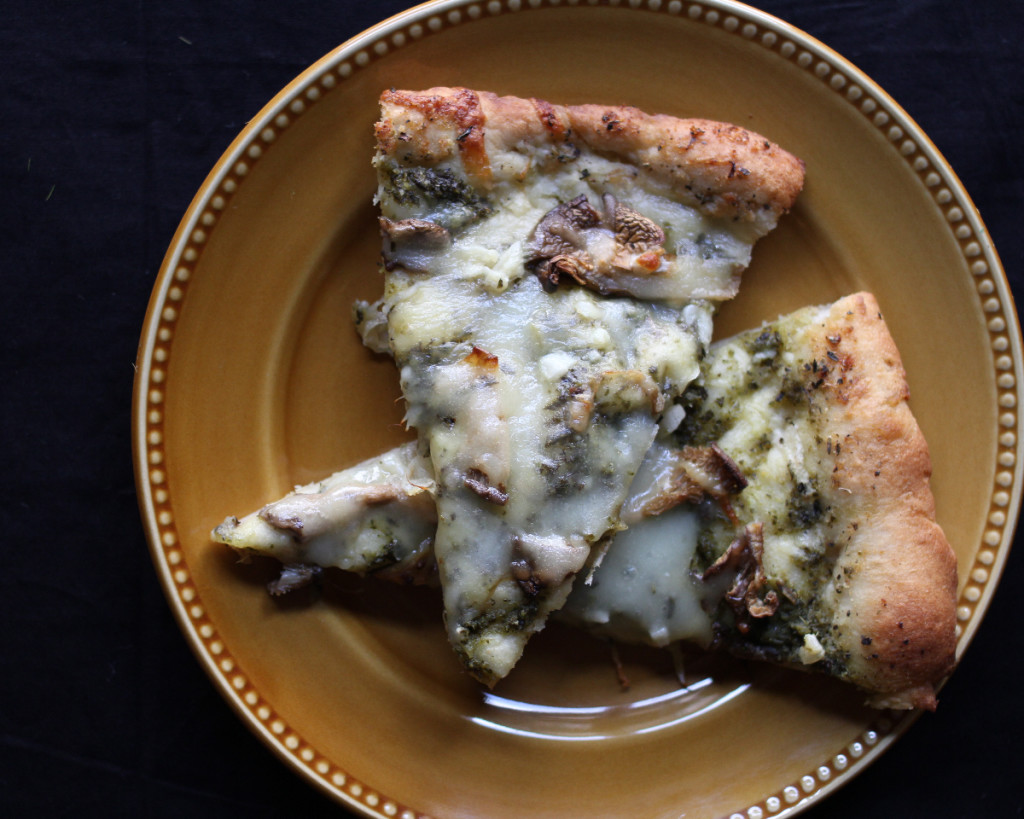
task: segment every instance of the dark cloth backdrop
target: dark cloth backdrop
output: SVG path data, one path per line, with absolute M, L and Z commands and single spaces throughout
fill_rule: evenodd
M 13 0 L 0 16 L 0 269 L 3 277 L 2 320 L 0 564 L 0 816 L 280 817 L 343 816 L 346 812 L 296 776 L 254 737 L 215 691 L 181 636 L 152 568 L 136 506 L 129 435 L 133 362 L 150 289 L 176 226 L 207 172 L 250 117 L 307 65 L 371 24 L 407 7 L 409 3 L 312 0 L 266 3 L 213 0 L 106 0 L 100 3 Z M 818 37 L 877 80 L 922 126 L 957 171 L 988 225 L 1019 297 L 1024 269 L 1024 178 L 1020 135 L 1024 130 L 1024 80 L 1020 61 L 1024 5 L 986 0 L 763 0 L 759 6 Z M 1018 546 L 977 638 L 943 695 L 939 712 L 925 716 L 870 769 L 806 815 L 813 817 L 916 816 L 948 817 L 1019 816 L 1024 812 L 1021 685 L 1024 641 L 1015 603 L 1024 578 L 1024 549 Z

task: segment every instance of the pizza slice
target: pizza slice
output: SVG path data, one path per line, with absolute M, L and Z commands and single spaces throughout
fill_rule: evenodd
M 431 463 L 418 454 L 416 442 L 411 442 L 313 483 L 297 487 L 286 496 L 242 518 L 228 517 L 210 533 L 214 541 L 230 546 L 246 559 L 254 553 L 280 560 L 286 568 L 281 577 L 270 585 L 271 594 L 282 594 L 308 582 L 319 568 L 331 567 L 399 582 L 416 584 L 432 582 L 437 577 L 432 547 L 437 518 Z
M 740 655 L 838 676 L 870 692 L 872 706 L 934 708 L 935 686 L 952 668 L 955 647 L 955 558 L 934 518 L 927 449 L 907 404 L 907 387 L 897 350 L 869 293 L 851 296 L 825 307 L 808 308 L 711 346 L 700 381 L 685 394 L 688 416 L 671 441 L 659 441 L 649 451 L 631 486 L 619 518 L 628 528 L 607 539 L 587 581 L 576 584 L 561 615 L 565 620 L 620 641 L 664 646 L 682 640 Z M 296 531 L 266 521 L 228 519 L 214 537 L 242 550 L 284 558 L 277 539 L 296 540 Z M 297 580 L 310 562 L 372 574 L 380 562 L 356 538 L 335 537 L 328 541 L 337 552 L 324 562 L 324 553 L 299 546 L 286 554 Z M 416 485 L 431 493 L 430 469 L 408 444 L 383 457 L 399 472 L 419 475 Z M 418 539 L 436 519 L 423 502 L 401 511 L 422 516 L 417 537 L 419 563 L 430 579 L 430 544 Z M 336 488 L 350 481 L 372 462 L 331 479 Z M 339 529 L 352 526 L 337 516 L 332 517 Z
M 562 606 L 594 543 L 619 526 L 618 512 L 640 463 L 659 431 L 670 431 L 683 418 L 678 399 L 699 370 L 715 303 L 734 295 L 754 242 L 791 206 L 804 180 L 802 163 L 758 135 L 730 125 L 649 115 L 627 107 L 565 106 L 461 89 L 436 88 L 425 92 L 385 91 L 376 133 L 385 291 L 382 301 L 363 310 L 366 325 L 386 323 L 388 346 L 400 370 L 408 422 L 432 462 L 437 488 L 438 521 L 435 545 L 450 641 L 470 673 L 489 686 L 506 675 L 550 613 Z
M 642 522 L 618 537 L 589 585 L 580 584 L 570 603 L 570 615 L 619 639 L 665 644 L 682 638 L 745 657 L 819 670 L 869 690 L 876 707 L 935 708 L 935 686 L 953 669 L 955 646 L 956 558 L 935 518 L 927 444 L 908 406 L 908 387 L 899 354 L 872 295 L 861 292 L 824 307 L 807 308 L 713 346 L 700 378 L 687 395 L 688 416 L 675 434 L 676 446 L 652 454 L 647 472 L 622 516 Z M 728 469 L 707 458 L 708 468 L 693 469 L 694 454 L 712 447 L 728 454 Z M 722 486 L 730 480 L 746 485 L 738 493 Z

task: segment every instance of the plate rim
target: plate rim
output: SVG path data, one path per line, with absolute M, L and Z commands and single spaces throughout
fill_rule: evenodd
M 552 8 L 616 7 L 643 13 L 667 14 L 747 39 L 808 72 L 841 96 L 879 130 L 930 191 L 936 207 L 945 214 L 973 282 L 981 313 L 985 315 L 997 385 L 997 438 L 989 513 L 971 565 L 961 578 L 957 607 L 957 662 L 970 645 L 1001 578 L 1019 520 L 1024 448 L 1019 432 L 1018 388 L 1024 378 L 1021 326 L 1008 281 L 992 239 L 962 182 L 925 132 L 901 106 L 858 67 L 813 36 L 774 15 L 733 0 L 434 0 L 397 13 L 352 37 L 307 67 L 272 97 L 233 139 L 201 184 L 176 229 L 157 274 L 140 335 L 132 397 L 132 444 L 137 498 L 148 547 L 164 593 L 191 650 L 221 695 L 244 722 L 283 762 L 324 793 L 362 815 L 379 818 L 424 816 L 323 760 L 304 758 L 306 746 L 279 717 L 260 718 L 236 677 L 209 647 L 217 631 L 207 621 L 184 569 L 173 519 L 162 507 L 168 499 L 162 462 L 152 455 L 162 452 L 162 350 L 166 360 L 178 309 L 216 216 L 272 141 L 325 94 L 372 62 L 431 34 L 493 16 Z M 758 812 L 790 817 L 821 801 L 868 767 L 917 720 L 921 712 L 883 713 L 855 741 L 799 780 L 732 814 L 738 817 Z

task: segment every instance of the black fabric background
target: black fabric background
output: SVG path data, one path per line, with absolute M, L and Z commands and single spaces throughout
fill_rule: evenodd
M 163 597 L 144 540 L 135 498 L 129 431 L 134 357 L 151 287 L 174 229 L 208 171 L 248 118 L 305 67 L 351 36 L 409 3 L 309 0 L 259 4 L 218 0 L 112 0 L 96 3 L 15 0 L 0 17 L 0 246 L 2 351 L 0 493 L 0 815 L 203 817 L 344 816 L 346 812 L 287 769 L 252 735 L 216 692 L 186 645 Z M 1024 282 L 1024 182 L 1020 136 L 1024 122 L 1024 75 L 1020 63 L 1024 5 L 983 0 L 762 0 L 760 7 L 813 34 L 867 72 L 915 118 L 955 168 L 987 223 L 1019 299 Z M 905 816 L 962 817 L 1024 815 L 1021 684 L 1024 642 L 1015 599 L 1024 580 L 1024 548 L 1017 546 L 980 633 L 942 696 L 939 712 L 925 716 L 872 767 L 806 816 L 822 817 Z M 936 328 L 936 354 L 949 342 Z

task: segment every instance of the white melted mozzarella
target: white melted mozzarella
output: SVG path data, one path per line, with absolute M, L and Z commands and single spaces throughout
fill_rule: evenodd
M 692 299 L 727 299 L 737 294 L 740 272 L 749 264 L 752 248 L 759 234 L 754 224 L 709 216 L 672 198 L 670 190 L 629 166 L 584 150 L 573 163 L 557 164 L 544 174 L 528 174 L 524 183 L 514 174 L 497 173 L 498 181 L 487 193 L 488 208 L 483 218 L 470 218 L 464 205 L 447 201 L 435 203 L 428 214 L 414 201 L 401 201 L 383 186 L 378 196 L 383 214 L 394 221 L 418 217 L 451 228 L 457 239 L 449 246 L 429 254 L 430 273 L 453 273 L 469 281 L 478 281 L 489 293 L 501 292 L 527 273 L 523 263 L 532 233 L 544 215 L 557 206 L 582 195 L 599 208 L 604 194 L 613 194 L 632 209 L 659 225 L 665 233 L 665 256 L 659 269 L 652 274 L 634 275 L 622 270 L 618 280 L 635 297 L 647 300 L 683 302 Z M 441 164 L 436 170 L 460 177 L 463 172 L 458 162 Z M 540 155 L 530 158 L 528 164 L 551 162 Z M 417 253 L 416 267 L 427 257 Z
M 673 284 L 671 304 L 601 295 L 572 284 L 547 292 L 525 266 L 525 253 L 535 227 L 550 209 L 583 193 L 600 203 L 600 193 L 623 179 L 624 167 L 593 157 L 589 176 L 579 168 L 498 183 L 488 194 L 485 215 L 465 219 L 465 209 L 444 201 L 426 213 L 381 191 L 381 211 L 389 220 L 424 219 L 446 227 L 451 239 L 408 270 L 399 251 L 391 255 L 381 311 L 387 318 L 392 353 L 399 364 L 409 423 L 429 451 L 438 484 L 436 549 L 451 640 L 469 668 L 488 683 L 505 675 L 530 636 L 564 600 L 593 543 L 619 527 L 618 513 L 635 473 L 663 424 L 669 429 L 682 419 L 675 403 L 695 376 L 710 335 L 712 306 L 696 297 L 731 292 L 734 274 L 748 257 L 695 251 L 655 277 Z M 696 212 L 629 185 L 636 202 L 615 191 L 621 201 L 658 219 L 672 247 L 701 242 L 724 231 Z M 687 280 L 687 265 L 695 259 L 697 274 Z M 537 538 L 546 544 L 542 553 L 530 548 Z
M 707 644 L 712 636 L 712 620 L 701 604 L 707 593 L 707 587 L 691 574 L 691 565 L 699 534 L 699 513 L 694 506 L 680 505 L 658 516 L 649 518 L 617 534 L 589 583 L 578 581 L 561 614 L 573 622 L 619 641 L 665 646 L 680 639 Z

